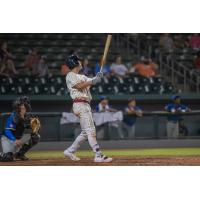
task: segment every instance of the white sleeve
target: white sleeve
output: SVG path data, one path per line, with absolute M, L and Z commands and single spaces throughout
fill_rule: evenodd
M 92 81 L 92 78 L 90 78 L 84 75 L 85 82 L 86 81 Z
M 66 80 L 68 87 L 72 87 L 71 88 L 75 86 L 76 84 L 80 83 L 80 81 L 77 75 L 75 74 L 69 74 L 66 76 Z
M 92 78 L 88 78 L 87 76 L 87 81 L 92 81 Z

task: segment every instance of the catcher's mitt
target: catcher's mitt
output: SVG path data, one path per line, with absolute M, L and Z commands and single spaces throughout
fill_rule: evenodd
M 30 121 L 30 126 L 32 130 L 32 132 L 37 134 L 39 131 L 41 127 L 41 124 L 39 119 L 35 117 L 33 118 L 31 118 Z

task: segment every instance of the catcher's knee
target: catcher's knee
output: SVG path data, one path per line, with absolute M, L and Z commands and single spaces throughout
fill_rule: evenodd
M 5 162 L 10 162 L 14 160 L 14 156 L 12 152 L 7 152 L 9 153 L 0 153 L 0 161 Z
M 32 145 L 37 145 L 35 144 L 39 143 L 40 139 L 40 135 L 38 134 L 33 134 L 35 133 L 31 134 L 31 141 Z

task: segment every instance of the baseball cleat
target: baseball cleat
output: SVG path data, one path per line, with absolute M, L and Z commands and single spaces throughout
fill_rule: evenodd
M 30 159 L 23 154 L 18 153 L 15 155 L 15 159 L 21 160 L 24 161 L 26 161 Z
M 104 155 L 100 155 L 98 156 L 96 155 L 94 159 L 94 162 L 100 163 L 102 162 L 109 163 L 107 162 L 112 162 L 113 159 L 108 157 Z
M 65 157 L 67 157 L 74 161 L 80 161 L 80 158 L 79 158 L 74 154 L 70 152 L 67 150 L 65 150 L 64 153 Z

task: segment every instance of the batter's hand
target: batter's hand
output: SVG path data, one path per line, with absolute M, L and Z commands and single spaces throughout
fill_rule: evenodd
M 101 82 L 101 77 L 95 76 L 92 80 L 92 85 L 96 85 L 96 84 Z
M 14 142 L 16 146 L 21 146 L 22 145 L 22 141 L 19 139 L 17 140 L 14 141 Z

